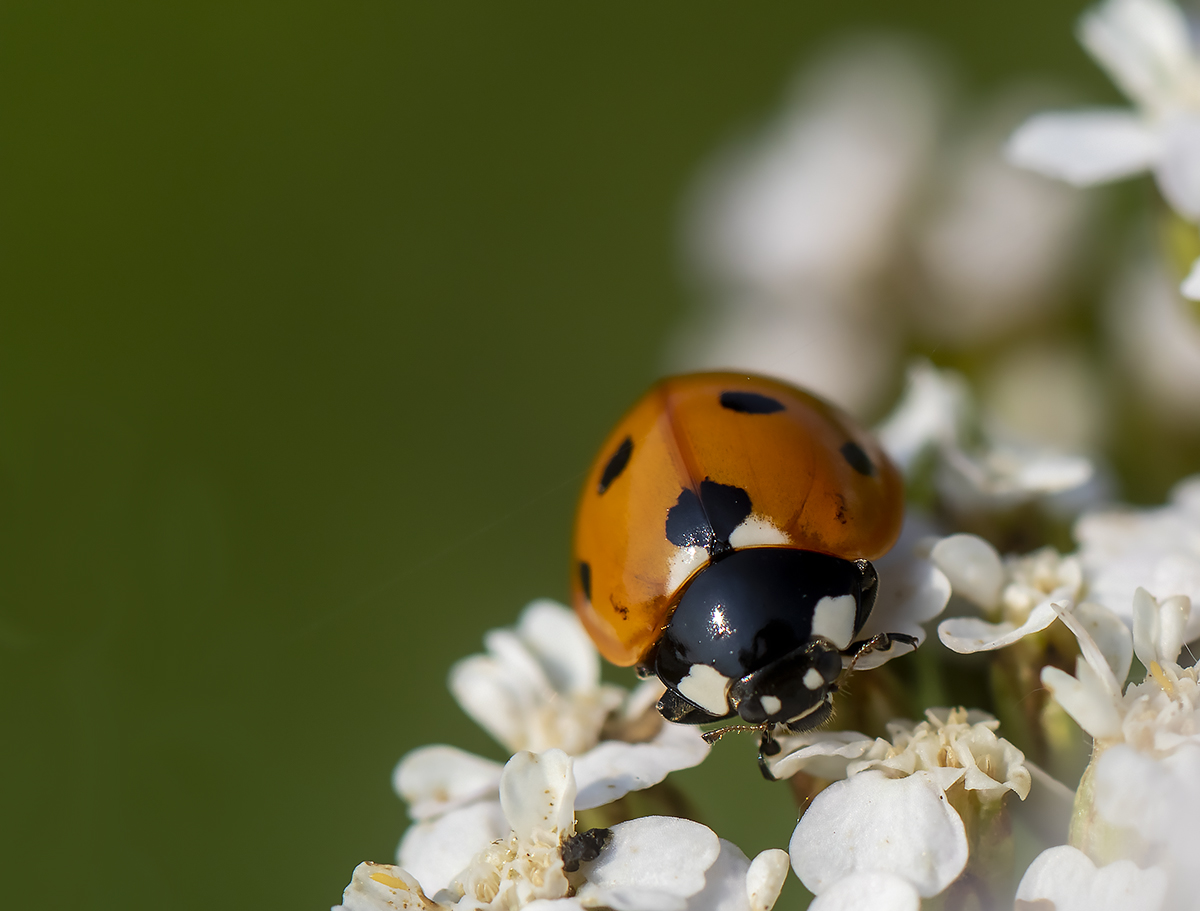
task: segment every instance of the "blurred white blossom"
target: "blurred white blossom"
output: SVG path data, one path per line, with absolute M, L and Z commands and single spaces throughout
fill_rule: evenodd
M 917 332 L 925 344 L 957 348 L 992 343 L 1026 324 L 1044 320 L 1067 305 L 1069 281 L 1075 277 L 1091 208 L 1084 193 L 1013 166 L 1002 155 L 1004 138 L 1031 106 L 1027 93 L 1010 93 L 973 118 L 978 122 L 970 131 L 946 143 L 948 150 L 929 178 L 928 202 L 916 224 L 914 255 L 921 286 L 908 303 Z
M 687 215 L 686 256 L 705 303 L 678 331 L 671 357 L 673 369 L 733 368 L 775 375 L 810 389 L 861 416 L 879 409 L 893 384 L 909 336 L 944 347 L 976 345 L 1040 319 L 1063 304 L 1087 230 L 1087 202 L 1073 190 L 1011 166 L 1001 156 L 1002 137 L 1029 103 L 1011 93 L 971 120 L 971 129 L 948 134 L 947 76 L 923 48 L 892 39 L 846 45 L 805 71 L 772 124 L 727 152 L 703 174 Z
M 1186 14 L 1170 0 L 1109 0 L 1086 13 L 1080 21 L 1079 38 L 1088 51 L 1136 106 L 1136 110 L 1103 108 L 1040 114 L 1028 121 L 1010 138 L 1009 157 L 1016 164 L 1081 185 L 1101 183 L 1152 170 L 1163 196 L 1180 215 L 1194 223 L 1200 221 L 1200 55 Z M 1198 289 L 1190 281 L 1183 290 L 1190 295 Z
M 1086 488 L 1095 475 L 1091 462 L 1083 456 L 1060 453 L 1051 449 L 989 439 L 964 379 L 954 371 L 937 369 L 925 361 L 916 361 L 909 367 L 906 391 L 893 411 L 876 429 L 881 444 L 906 475 L 920 470 L 927 459 L 932 459 L 934 484 L 946 505 L 956 514 L 1004 509 Z
M 928 157 L 934 146 L 943 114 L 939 75 L 920 49 L 893 41 L 872 41 L 844 47 L 816 63 L 798 79 L 777 118 L 760 135 L 730 151 L 703 178 L 695 204 L 688 247 L 695 270 L 716 284 L 782 298 L 807 287 L 849 287 L 863 283 L 887 265 Z
M 1129 377 L 1143 407 L 1167 421 L 1184 421 L 1193 426 L 1200 421 L 1200 324 L 1175 286 L 1175 281 L 1161 255 L 1142 251 L 1131 260 L 1111 290 L 1105 313 L 1105 327 L 1119 365 Z
M 979 390 L 980 412 L 986 415 L 989 435 L 1027 446 L 1046 446 L 1061 452 L 1094 453 L 1099 451 L 1109 437 L 1112 418 L 1099 390 L 1103 389 L 1103 373 L 1081 344 L 1039 338 L 1009 346 L 1000 352 L 984 374 Z
M 1079 544 L 1078 555 L 1088 579 L 1088 599 L 1102 604 L 1132 625 L 1134 619 L 1135 591 L 1143 587 L 1159 600 L 1180 595 L 1188 597 L 1193 604 L 1200 604 L 1200 476 L 1194 476 L 1177 483 L 1166 506 L 1144 509 L 1110 509 L 1086 513 L 1075 523 L 1074 534 Z M 1184 642 L 1200 637 L 1200 612 L 1194 612 L 1186 629 Z

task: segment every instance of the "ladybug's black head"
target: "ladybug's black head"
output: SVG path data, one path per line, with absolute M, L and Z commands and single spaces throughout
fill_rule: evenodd
M 870 613 L 878 581 L 871 564 L 781 546 L 738 549 L 701 570 L 688 584 L 659 643 L 653 668 L 669 689 L 659 708 L 669 719 L 695 724 L 738 716 L 749 724 L 778 723 L 800 732 L 817 726 L 829 717 L 844 658 Z

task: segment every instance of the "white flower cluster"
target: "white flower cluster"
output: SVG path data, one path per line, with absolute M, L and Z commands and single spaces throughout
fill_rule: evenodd
M 1106 654 L 1119 654 L 1126 628 L 1135 628 L 1136 590 L 1143 589 L 1162 599 L 1178 597 L 1200 604 L 1200 480 L 1199 476 L 1179 482 L 1167 506 L 1149 509 L 1098 509 L 1086 512 L 1076 521 L 1074 534 L 1081 547 L 1076 554 L 1063 555 L 1048 547 L 1027 555 L 1002 557 L 990 543 L 972 534 L 956 534 L 941 539 L 929 549 L 932 562 L 946 575 L 959 604 L 975 607 L 980 615 L 947 619 L 938 624 L 939 639 L 950 649 L 965 654 L 1002 648 L 1047 628 L 1065 610 L 1088 629 Z M 1184 642 L 1200 637 L 1200 617 L 1191 617 L 1182 633 Z
M 515 754 L 505 766 L 442 744 L 409 753 L 396 768 L 395 785 L 415 820 L 398 848 L 398 865 L 360 863 L 343 895 L 342 911 L 383 911 L 387 909 L 494 911 L 607 908 L 617 911 L 770 911 L 785 879 L 789 858 L 784 850 L 768 850 L 752 860 L 699 823 L 668 817 L 643 817 L 602 830 L 576 832 L 575 812 L 601 806 L 662 781 L 670 771 L 699 764 L 710 750 L 696 728 L 666 723 L 654 709 L 662 685 L 649 681 L 631 693 L 601 681 L 598 654 L 573 613 L 555 602 L 538 601 L 526 607 L 515 629 L 491 630 L 486 639 L 488 653 L 464 659 L 451 670 L 450 687 L 466 711 Z
M 789 849 L 797 876 L 819 897 L 812 907 L 869 907 L 886 911 L 917 907 L 920 898 L 939 895 L 960 878 L 971 854 L 966 822 L 974 825 L 983 809 L 998 807 L 1009 791 L 1024 800 L 1030 792 L 1031 777 L 1020 751 L 994 733 L 999 723 L 983 713 L 944 709 L 927 711 L 927 720 L 918 724 L 895 722 L 889 725 L 890 741 L 849 731 L 818 732 L 785 738 L 786 752 L 772 763 L 772 771 L 781 778 L 803 772 L 822 779 L 837 779 L 814 799 L 796 827 Z M 866 892 L 872 882 L 883 882 L 886 887 L 882 897 Z M 848 897 L 857 892 L 865 896 L 850 906 Z
M 505 766 L 500 782 L 500 799 L 506 831 L 479 851 L 431 898 L 422 882 L 401 866 L 366 863 L 358 865 L 336 911 L 449 911 L 515 911 L 524 907 L 542 911 L 581 911 L 586 908 L 608 908 L 614 911 L 771 911 L 787 873 L 787 855 L 781 850 L 768 850 L 751 861 L 735 847 L 698 822 L 668 817 L 645 817 L 618 824 L 609 829 L 577 833 L 575 823 L 576 786 L 572 759 L 562 750 L 552 749 L 540 754 L 519 751 Z
M 449 679 L 462 706 L 515 755 L 505 766 L 442 744 L 416 749 L 398 764 L 394 782 L 414 818 L 393 865 L 360 864 L 343 898 L 345 911 L 392 909 L 566 909 L 770 911 L 790 866 L 813 894 L 815 911 L 917 909 L 926 898 L 990 901 L 988 871 L 1009 799 L 1060 802 L 1064 791 L 998 732 L 998 720 L 974 709 L 930 709 L 920 723 L 892 720 L 884 738 L 838 729 L 783 736 L 767 767 L 776 778 L 810 782 L 810 799 L 786 851 L 770 849 L 752 860 L 697 822 L 661 816 L 630 819 L 605 830 L 576 831 L 575 812 L 608 804 L 703 760 L 709 749 L 695 728 L 665 723 L 653 708 L 662 685 L 647 681 L 631 692 L 601 681 L 597 653 L 572 611 L 543 600 L 528 606 L 514 628 L 489 632 L 486 653 L 459 661 Z M 1200 887 L 1189 866 L 1200 846 L 1193 824 L 1200 806 L 1200 676 L 1177 659 L 1196 629 L 1191 607 L 1200 574 L 1200 477 L 1180 483 L 1168 507 L 1087 512 L 1077 521 L 1078 554 L 1062 555 L 1050 548 L 1006 557 L 978 536 L 963 534 L 903 542 L 880 565 L 881 593 L 876 609 L 919 630 L 951 597 L 979 614 L 941 621 L 939 640 L 960 654 L 996 650 L 1039 635 L 1060 619 L 1082 652 L 1073 675 L 1046 663 L 1040 677 L 1052 697 L 1096 742 L 1095 755 L 1077 795 L 1071 843 L 1044 851 L 1022 877 L 1017 898 L 1061 907 L 1179 909 Z M 1144 681 L 1124 688 L 1135 654 L 1147 671 Z M 1153 585 L 1125 594 L 1133 578 Z
M 1094 755 L 1077 794 L 1070 844 L 1046 850 L 1026 872 L 1017 895 L 1022 901 L 1052 901 L 1057 909 L 1179 909 L 1191 907 L 1200 885 L 1192 863 L 1200 844 L 1193 821 L 1200 816 L 1200 690 L 1196 669 L 1177 663 L 1186 643 L 1200 634 L 1192 606 L 1200 596 L 1200 476 L 1179 483 L 1168 506 L 1146 510 L 1101 510 L 1083 514 L 1076 524 L 1079 553 L 1063 556 L 1048 548 L 1023 556 L 1001 557 L 990 544 L 972 535 L 958 534 L 941 539 L 931 549 L 931 560 L 945 573 L 960 604 L 973 604 L 983 615 L 943 620 L 938 633 L 944 645 L 960 653 L 997 650 L 1043 631 L 1059 618 L 1080 645 L 1074 676 L 1049 664 L 1041 668 L 1040 678 L 1056 702 L 1093 738 Z M 841 734 L 838 746 L 817 740 L 783 762 L 828 774 L 830 757 L 856 771 L 871 757 L 866 743 Z M 1135 654 L 1147 672 L 1142 682 L 1125 686 Z
M 695 727 L 665 723 L 654 707 L 663 689 L 657 681 L 648 681 L 632 692 L 600 681 L 599 655 L 572 611 L 545 599 L 528 605 L 514 629 L 496 629 L 486 635 L 487 654 L 462 659 L 451 671 L 450 688 L 466 712 L 511 752 L 559 749 L 574 757 L 572 810 L 592 809 L 661 782 L 669 772 L 699 764 L 710 750 Z M 398 862 L 432 892 L 440 890 L 480 851 L 510 830 L 501 802 L 502 765 L 447 745 L 421 747 L 401 759 L 393 782 L 414 820 L 399 847 Z
M 1108 639 L 1100 641 L 1070 609 L 1060 609 L 1060 616 L 1078 640 L 1081 651 L 1074 677 L 1050 665 L 1042 669 L 1042 680 L 1062 706 L 1093 739 L 1096 751 L 1077 796 L 1071 844 L 1045 852 L 1028 870 L 1017 897 L 1067 902 L 1067 891 L 1082 887 L 1093 908 L 1192 908 L 1200 883 L 1194 864 L 1200 841 L 1194 822 L 1200 812 L 1200 686 L 1195 668 L 1183 668 L 1177 663 L 1191 611 L 1191 599 L 1181 595 L 1159 601 L 1142 588 L 1133 597 L 1133 633 L 1115 617 L 1097 627 Z M 1147 673 L 1140 683 L 1124 685 L 1135 652 Z

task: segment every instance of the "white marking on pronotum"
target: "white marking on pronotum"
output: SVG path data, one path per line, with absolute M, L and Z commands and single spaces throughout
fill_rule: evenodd
M 780 699 L 774 696 L 768 695 L 763 695 L 760 700 L 763 710 L 769 715 L 773 715 L 780 711 L 782 707 L 782 703 Z
M 683 678 L 678 685 L 678 691 L 689 700 L 713 714 L 724 715 L 729 711 L 727 692 L 729 679 L 710 666 L 698 664 L 693 664 L 690 669 L 688 675 Z
M 847 594 L 838 597 L 826 596 L 819 601 L 814 611 L 811 630 L 812 636 L 821 636 L 829 641 L 840 650 L 847 648 L 852 641 L 857 608 L 855 598 L 851 595 Z
M 768 519 L 764 517 L 752 514 L 736 527 L 729 537 L 729 544 L 736 549 L 756 546 L 785 545 L 792 543 L 788 535 L 781 530 Z
M 670 595 L 677 591 L 697 569 L 701 568 L 708 560 L 708 551 L 703 547 L 699 546 L 677 547 L 670 560 L 668 578 L 666 586 L 666 594 Z
M 809 668 L 804 675 L 802 679 L 805 686 L 810 690 L 817 690 L 825 683 L 824 678 L 818 670 L 814 668 Z

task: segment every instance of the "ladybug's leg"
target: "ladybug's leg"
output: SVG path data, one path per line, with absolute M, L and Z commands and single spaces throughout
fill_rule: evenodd
M 698 707 L 678 694 L 673 689 L 667 688 L 655 707 L 666 720 L 683 724 L 704 724 L 724 720 L 732 715 L 717 716 Z
M 862 640 L 853 643 L 841 653 L 851 658 L 851 662 L 847 670 L 852 670 L 857 661 L 868 653 L 874 651 L 888 651 L 896 643 L 907 645 L 915 650 L 919 643 L 916 637 L 907 634 L 895 633 L 879 633 L 866 640 Z
M 767 757 L 777 755 L 781 749 L 780 744 L 773 738 L 770 724 L 762 730 L 758 758 L 759 769 L 764 778 L 769 781 L 778 781 L 776 777 L 770 770 L 767 763 Z

